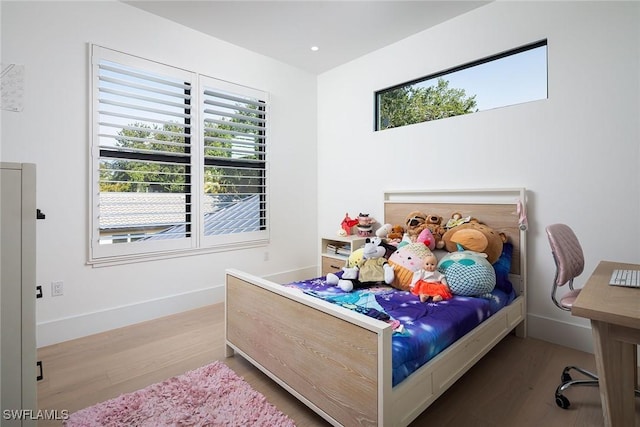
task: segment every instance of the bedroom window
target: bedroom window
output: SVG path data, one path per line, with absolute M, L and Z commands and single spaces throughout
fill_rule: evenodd
M 547 98 L 547 41 L 543 40 L 434 74 L 375 92 L 375 131 L 381 130 L 477 112 Z
M 97 46 L 92 46 L 92 82 L 91 231 L 90 262 L 95 264 L 120 262 L 141 257 L 166 257 L 197 251 L 261 245 L 268 240 L 266 163 L 267 95 L 263 92 Z

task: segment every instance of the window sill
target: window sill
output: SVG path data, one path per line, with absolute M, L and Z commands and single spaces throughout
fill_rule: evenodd
M 158 261 L 169 259 L 174 259 L 184 257 L 199 256 L 214 253 L 226 252 L 267 246 L 270 241 L 267 239 L 249 242 L 245 242 L 234 244 L 228 244 L 204 248 L 183 250 L 167 251 L 160 253 L 153 253 L 126 255 L 98 258 L 89 258 L 86 263 L 94 268 L 98 268 L 138 263 Z

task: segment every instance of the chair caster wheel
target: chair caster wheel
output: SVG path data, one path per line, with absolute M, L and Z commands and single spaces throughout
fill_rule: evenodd
M 563 395 L 556 395 L 555 399 L 557 406 L 563 409 L 568 409 L 570 405 L 570 403 L 568 399 Z

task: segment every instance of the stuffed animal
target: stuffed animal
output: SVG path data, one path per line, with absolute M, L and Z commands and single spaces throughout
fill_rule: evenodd
M 436 241 L 430 229 L 428 228 L 423 229 L 416 239 L 416 242 L 425 244 L 425 245 L 429 247 L 430 250 L 434 250 L 436 247 Z
M 441 249 L 445 247 L 445 242 L 441 239 L 446 230 L 442 225 L 443 218 L 441 216 L 434 214 L 430 214 L 426 216 L 426 227 L 430 230 L 432 235 L 434 239 L 434 244 L 436 249 Z
M 387 240 L 389 235 L 392 231 L 392 225 L 387 223 L 381 226 L 376 230 L 375 234 L 376 236 L 381 238 L 382 239 L 387 238 Z
M 407 292 L 410 288 L 414 272 L 422 268 L 426 257 L 432 254 L 431 250 L 423 243 L 416 242 L 412 243 L 408 243 L 403 246 L 399 246 L 398 249 L 389 256 L 389 264 L 394 268 L 394 279 L 390 286 Z
M 388 239 L 392 241 L 397 242 L 401 241 L 404 235 L 405 231 L 404 227 L 402 225 L 396 224 L 391 227 L 391 231 L 388 233 L 387 238 Z
M 446 231 L 443 236 L 443 240 L 447 251 L 452 252 L 460 250 L 468 250 L 480 253 L 485 253 L 490 264 L 496 263 L 502 253 L 503 245 L 507 241 L 505 233 L 499 233 L 492 228 L 486 225 L 481 223 L 476 219 L 472 218 L 470 221 L 454 227 Z
M 419 235 L 427 226 L 427 215 L 419 211 L 412 211 L 407 215 L 405 219 L 406 233 L 408 237 L 411 242 L 416 242 Z
M 327 283 L 340 287 L 344 292 L 351 292 L 354 288 L 368 286 L 376 284 L 391 284 L 394 279 L 394 270 L 388 263 L 384 256 L 387 250 L 381 239 L 377 237 L 372 239 L 367 238 L 365 245 L 362 249 L 362 259 L 355 265 L 351 267 L 344 267 L 341 276 L 331 273 L 327 274 Z
M 444 226 L 445 230 L 448 230 L 457 226 L 468 222 L 473 218 L 469 217 L 471 216 L 463 217 L 461 213 L 457 212 L 454 212 L 451 216 L 451 217 Z
M 350 218 L 349 214 L 347 213 L 346 213 L 344 218 L 341 223 L 341 227 L 345 234 L 339 233 L 341 235 L 347 236 L 352 234 L 352 227 L 358 224 L 358 220 Z
M 383 224 L 376 232 L 376 236 L 385 239 L 386 243 L 395 247 L 401 242 L 404 235 L 404 228 L 400 225 Z
M 495 270 L 488 260 L 486 254 L 466 250 L 464 251 L 453 252 L 443 256 L 438 265 L 438 270 L 445 275 L 448 287 L 453 295 L 472 296 L 489 297 L 491 292 L 495 288 L 496 280 Z

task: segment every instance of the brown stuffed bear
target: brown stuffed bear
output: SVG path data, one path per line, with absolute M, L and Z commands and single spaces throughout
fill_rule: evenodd
M 440 249 L 444 248 L 445 244 L 442 237 L 446 230 L 441 224 L 443 219 L 440 215 L 430 214 L 426 218 L 426 224 L 433 236 L 435 241 L 435 248 Z
M 406 216 L 405 220 L 406 232 L 411 242 L 416 242 L 419 235 L 427 226 L 427 215 L 419 211 L 412 211 Z
M 390 240 L 396 241 L 401 241 L 404 235 L 405 230 L 403 226 L 397 224 L 392 226 L 391 230 L 386 237 Z
M 447 251 L 452 252 L 458 251 L 458 245 L 465 249 L 481 253 L 486 253 L 488 261 L 492 264 L 498 260 L 503 250 L 503 244 L 507 239 L 505 233 L 499 233 L 490 227 L 481 223 L 475 219 L 471 219 L 471 221 L 454 227 L 446 231 L 443 236 L 443 240 Z

